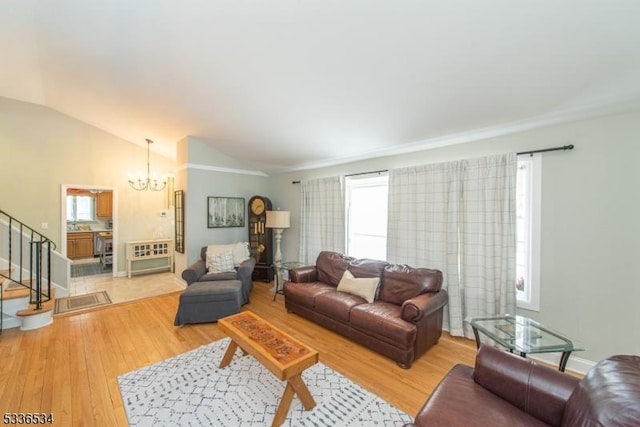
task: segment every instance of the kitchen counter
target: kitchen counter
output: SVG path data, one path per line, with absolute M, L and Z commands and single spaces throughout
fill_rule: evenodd
M 80 233 L 94 233 L 107 232 L 111 232 L 112 230 L 113 229 L 96 228 L 95 229 L 81 230 L 67 230 L 67 234 Z

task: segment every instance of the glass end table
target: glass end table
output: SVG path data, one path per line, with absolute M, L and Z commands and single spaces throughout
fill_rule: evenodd
M 560 333 L 556 332 L 533 320 L 522 316 L 505 314 L 496 316 L 466 319 L 473 329 L 478 349 L 480 345 L 480 333 L 512 352 L 516 352 L 524 358 L 527 354 L 540 353 L 562 352 L 558 370 L 564 372 L 571 352 L 584 350 L 582 345 Z
M 288 270 L 306 265 L 298 261 L 290 261 L 288 262 L 281 262 L 278 264 L 274 263 L 273 266 L 275 273 L 275 289 L 274 294 L 273 301 L 275 301 L 278 294 L 283 294 L 283 285 L 285 280 L 288 280 Z

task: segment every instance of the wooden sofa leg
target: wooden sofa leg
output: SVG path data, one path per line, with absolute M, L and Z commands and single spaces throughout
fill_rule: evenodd
M 396 362 L 399 367 L 403 369 L 410 369 L 412 365 L 411 363 L 405 364 L 406 363 Z

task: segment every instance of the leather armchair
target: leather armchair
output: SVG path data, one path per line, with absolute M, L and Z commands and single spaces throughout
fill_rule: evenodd
M 252 275 L 256 262 L 254 258 L 249 258 L 244 261 L 237 267 L 235 272 L 211 273 L 207 273 L 206 258 L 207 247 L 205 245 L 201 250 L 200 258 L 182 272 L 182 278 L 186 281 L 187 285 L 198 282 L 229 280 L 239 280 L 242 284 L 242 290 L 243 304 L 249 303 L 250 292 L 253 288 Z
M 613 356 L 598 363 L 582 380 L 559 371 L 537 364 L 533 361 L 482 344 L 478 351 L 475 368 L 463 365 L 456 365 L 439 384 L 417 415 L 414 423 L 406 426 L 498 426 L 640 426 L 640 356 Z

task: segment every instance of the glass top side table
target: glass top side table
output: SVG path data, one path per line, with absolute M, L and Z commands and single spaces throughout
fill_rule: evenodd
M 558 370 L 564 371 L 571 352 L 584 350 L 582 345 L 560 333 L 556 332 L 533 320 L 522 316 L 506 314 L 497 316 L 467 319 L 474 331 L 477 347 L 480 347 L 480 334 L 484 335 L 510 351 L 519 353 L 523 358 L 528 354 L 537 353 L 562 352 Z
M 283 294 L 283 287 L 284 281 L 288 280 L 288 270 L 306 265 L 298 261 L 292 261 L 288 262 L 282 262 L 278 264 L 272 264 L 275 271 L 275 289 L 274 294 L 273 301 L 275 301 L 278 294 Z

